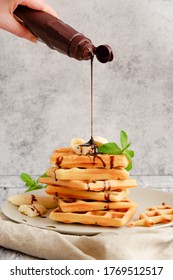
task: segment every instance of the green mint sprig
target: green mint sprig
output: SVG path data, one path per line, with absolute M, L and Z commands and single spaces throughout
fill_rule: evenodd
M 123 154 L 126 156 L 129 161 L 129 163 L 127 167 L 126 168 L 127 171 L 130 171 L 133 167 L 132 159 L 134 156 L 134 151 L 129 149 L 129 148 L 131 145 L 131 143 L 129 143 L 128 136 L 126 132 L 122 130 L 120 132 L 120 141 L 122 148 L 119 147 L 116 143 L 112 142 L 107 143 L 102 145 L 102 146 L 98 148 L 98 152 L 104 154 L 120 155 Z
M 25 191 L 27 192 L 35 190 L 41 189 L 46 187 L 46 185 L 43 185 L 38 182 L 40 178 L 47 177 L 46 173 L 45 173 L 42 175 L 36 180 L 33 179 L 29 174 L 25 173 L 21 173 L 20 176 L 21 179 L 24 183 L 25 181 L 25 186 L 29 188 Z

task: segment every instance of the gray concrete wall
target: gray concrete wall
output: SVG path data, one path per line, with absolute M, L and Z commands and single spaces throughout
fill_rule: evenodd
M 152 175 L 164 175 L 173 174 L 173 150 L 172 146 L 173 130 L 172 124 L 173 116 L 173 1 L 155 0 L 55 0 L 47 1 L 56 9 L 61 19 L 86 35 L 91 38 L 95 45 L 106 43 L 111 45 L 116 55 L 116 59 L 111 63 L 105 65 L 95 62 L 94 77 L 94 134 L 106 137 L 110 141 L 119 142 L 119 132 L 122 128 L 128 133 L 132 146 L 135 151 L 134 167 L 131 174 Z M 90 121 L 89 117 L 90 103 L 90 63 L 76 61 L 56 52 L 51 50 L 41 43 L 33 44 L 0 30 L 0 175 L 10 174 L 14 175 L 24 172 L 35 174 L 42 174 L 49 165 L 49 157 L 55 148 L 61 146 L 68 146 L 72 137 L 81 137 L 88 140 L 90 136 Z

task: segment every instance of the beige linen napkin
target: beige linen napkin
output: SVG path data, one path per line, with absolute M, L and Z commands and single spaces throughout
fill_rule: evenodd
M 58 260 L 90 260 L 94 259 L 99 260 L 140 260 L 144 259 L 149 260 L 165 260 L 173 259 L 173 228 L 171 227 L 157 229 L 147 228 L 129 228 L 125 227 L 120 231 L 111 232 L 98 234 L 93 236 L 82 236 L 61 234 L 54 231 L 36 228 L 23 224 L 16 223 L 10 220 L 0 213 L 0 246 L 24 253 L 41 259 Z

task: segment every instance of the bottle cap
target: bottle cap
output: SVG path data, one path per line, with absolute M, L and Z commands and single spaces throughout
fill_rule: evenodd
M 102 63 L 106 63 L 112 61 L 114 57 L 113 52 L 110 46 L 106 45 L 101 45 L 97 47 L 95 51 L 96 56 L 98 60 Z

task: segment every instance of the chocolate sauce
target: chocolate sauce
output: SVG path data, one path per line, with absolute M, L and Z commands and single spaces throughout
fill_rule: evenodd
M 40 217 L 41 213 L 33 204 L 31 208 L 29 208 L 33 211 L 36 211 L 39 215 Z
M 106 181 L 103 181 L 103 191 L 107 190 L 106 189 Z
M 101 190 L 106 191 L 111 189 L 111 186 L 109 180 L 105 180 L 107 181 L 103 181 L 103 189 Z
M 91 59 L 91 71 L 90 82 L 91 80 L 90 87 L 90 126 L 91 132 L 90 130 L 91 137 L 89 141 L 83 144 L 82 144 L 78 146 L 89 147 L 91 148 L 91 150 L 89 154 L 94 156 L 93 161 L 93 166 L 95 163 L 95 157 L 97 156 L 98 152 L 98 148 L 94 140 L 93 135 L 93 123 L 94 125 L 93 116 L 93 105 L 94 107 L 93 100 L 93 67 L 94 55 Z
M 56 226 L 47 226 L 45 227 L 52 228 L 56 228 Z
M 91 155 L 96 157 L 98 153 L 98 148 L 92 136 L 91 135 L 91 139 L 87 142 L 83 144 L 78 145 L 81 147 L 89 147 L 89 151 L 88 151 L 87 155 Z M 93 166 L 95 163 L 95 158 L 93 158 Z
M 110 156 L 110 168 L 111 170 L 114 166 L 114 156 Z
M 58 180 L 56 177 L 56 167 L 54 170 L 54 175 L 55 181 L 59 181 Z
M 56 165 L 60 168 L 61 168 L 61 164 L 63 160 L 63 156 L 59 156 L 56 160 Z
M 90 126 L 91 132 L 90 130 L 91 136 L 91 137 L 89 141 L 85 143 L 80 145 L 81 146 L 90 147 L 90 150 L 88 154 L 89 155 L 93 156 L 92 160 L 92 164 L 95 165 L 95 161 L 97 157 L 102 163 L 104 168 L 106 167 L 106 163 L 104 161 L 101 156 L 98 155 L 98 147 L 94 140 L 93 136 L 94 124 L 94 118 L 93 114 L 94 110 L 93 111 L 94 104 L 94 100 L 93 83 L 93 65 L 94 57 L 92 57 L 91 62 L 91 75 L 90 80 L 91 78 L 90 91 Z M 113 167 L 114 161 L 113 163 L 114 158 L 110 158 L 110 165 L 112 169 Z
M 97 158 L 102 162 L 104 169 L 106 166 L 106 164 L 102 158 L 96 154 L 95 156 L 94 154 L 93 161 L 93 165 L 95 165 L 95 159 Z
M 107 181 L 108 185 L 108 190 L 111 190 L 111 185 L 109 180 Z
M 91 62 L 91 82 L 90 87 L 91 85 L 90 94 L 90 104 L 91 108 L 90 112 L 91 110 L 90 114 L 90 118 L 91 132 L 91 137 L 90 141 L 91 141 L 95 144 L 93 137 L 93 122 L 94 124 L 93 119 L 93 105 L 94 107 L 93 99 L 94 95 L 93 97 L 93 67 L 94 57 L 92 57 Z
M 32 193 L 31 198 L 31 203 L 32 205 L 35 200 L 37 203 L 37 199 L 36 198 Z
M 104 198 L 106 201 L 110 201 L 110 194 L 106 193 L 104 194 Z
M 87 191 L 90 191 L 90 186 L 88 182 L 87 185 Z

